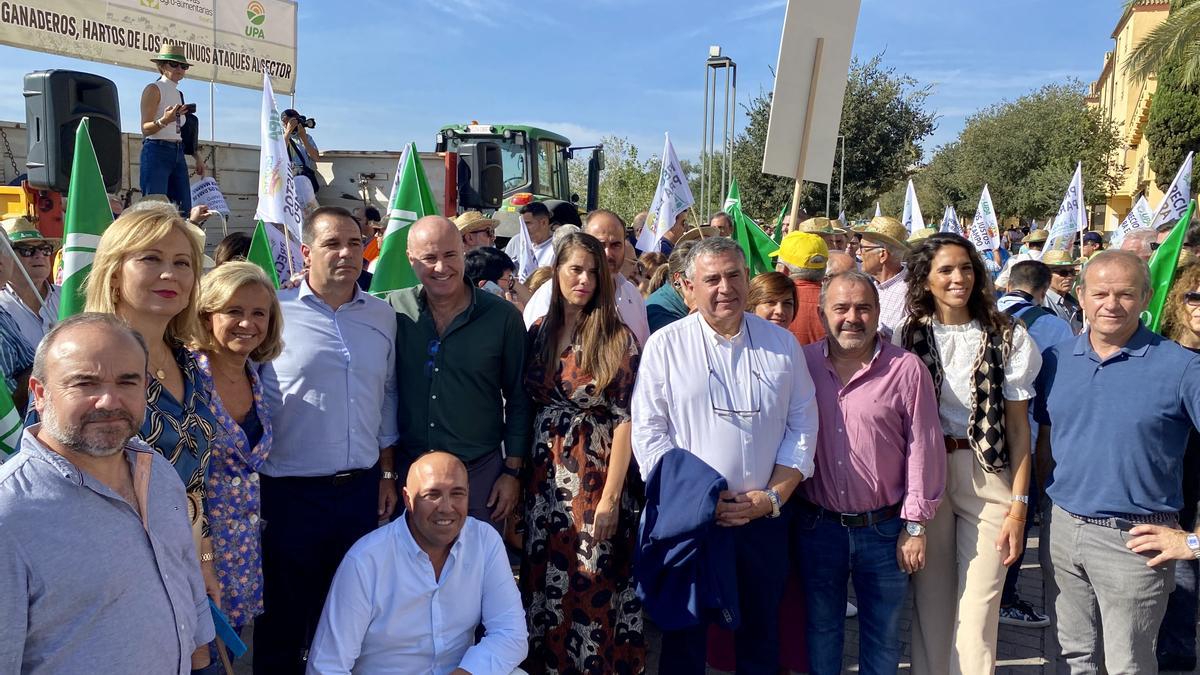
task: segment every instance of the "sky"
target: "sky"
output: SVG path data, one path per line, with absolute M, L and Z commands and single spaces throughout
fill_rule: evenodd
M 740 105 L 771 86 L 787 0 L 587 0 L 300 0 L 296 108 L 319 122 L 313 134 L 323 150 L 396 150 L 413 140 L 421 150 L 432 150 L 434 134 L 442 125 L 472 121 L 533 124 L 565 134 L 577 145 L 593 144 L 605 136 L 625 136 L 647 156 L 660 154 L 664 130 L 669 132 L 681 158 L 699 155 L 704 101 L 704 64 L 710 45 L 719 45 L 738 65 L 737 95 Z M 927 152 L 955 138 L 972 112 L 1002 100 L 1011 100 L 1042 85 L 1075 79 L 1087 84 L 1098 76 L 1124 1 L 1119 0 L 863 0 L 852 53 L 863 60 L 882 53 L 886 64 L 933 89 L 927 105 L 938 114 L 937 131 L 923 143 Z M 0 119 L 23 121 L 22 76 L 34 70 L 62 68 L 93 72 L 114 80 L 121 93 L 123 129 L 136 131 L 138 97 L 152 73 L 0 46 Z M 257 144 L 261 91 L 216 84 L 216 140 Z M 184 80 L 180 89 L 200 106 L 201 139 L 209 138 L 209 83 Z M 735 123 L 740 132 L 747 119 L 740 113 Z M 291 104 L 287 96 L 279 96 L 280 108 Z

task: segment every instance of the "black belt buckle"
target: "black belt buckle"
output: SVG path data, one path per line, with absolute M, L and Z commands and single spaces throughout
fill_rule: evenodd
M 863 526 L 863 518 L 864 514 L 856 513 L 851 514 L 843 513 L 839 513 L 838 516 L 839 523 L 844 527 L 859 527 Z

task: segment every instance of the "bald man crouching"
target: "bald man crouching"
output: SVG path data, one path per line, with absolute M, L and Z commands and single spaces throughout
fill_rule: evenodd
M 468 477 L 465 465 L 450 453 L 435 451 L 420 456 L 411 466 L 403 492 L 406 512 L 394 522 L 363 537 L 349 551 L 336 574 L 311 648 L 308 675 L 359 673 L 512 674 L 528 652 L 525 615 L 500 536 L 493 527 L 468 516 Z M 483 639 L 475 643 L 476 629 L 481 623 L 485 631 Z

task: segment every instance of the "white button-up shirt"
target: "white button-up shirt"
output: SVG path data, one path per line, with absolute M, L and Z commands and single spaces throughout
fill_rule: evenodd
M 730 490 L 737 493 L 765 489 L 776 464 L 799 470 L 806 478 L 813 474 L 818 422 L 814 385 L 797 340 L 790 332 L 752 314 L 745 314 L 740 333 L 728 339 L 715 332 L 698 313 L 663 327 L 651 337 L 643 352 L 632 404 L 633 450 L 645 478 L 663 454 L 676 446 L 695 454 L 726 478 Z
M 615 299 L 621 320 L 634 334 L 640 345 L 645 346 L 650 333 L 645 302 L 639 289 L 622 275 L 617 273 L 616 278 Z M 535 291 L 526 305 L 523 316 L 527 328 L 532 326 L 537 320 L 548 313 L 554 283 L 550 279 Z
M 0 291 L 0 307 L 8 311 L 19 327 L 23 338 L 32 348 L 36 348 L 45 334 L 57 323 L 61 296 L 60 286 L 50 285 L 49 292 L 43 300 L 40 313 L 35 314 L 20 298 L 10 284 Z M 16 280 L 11 283 L 25 284 L 25 280 Z
M 362 673 L 400 673 L 443 675 L 460 667 L 476 675 L 509 675 L 528 654 L 526 617 L 501 537 L 492 527 L 468 517 L 443 567 L 440 577 L 436 579 L 431 560 L 413 539 L 406 515 L 363 537 L 348 552 L 334 577 L 310 652 L 307 675 Z M 482 623 L 486 633 L 476 645 L 475 630 Z

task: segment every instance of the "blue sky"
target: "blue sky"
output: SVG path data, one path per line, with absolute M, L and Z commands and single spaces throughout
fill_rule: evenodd
M 574 0 L 300 0 L 297 109 L 319 120 L 314 135 L 323 149 L 398 149 L 411 140 L 430 151 L 435 131 L 443 124 L 469 121 L 530 123 L 563 132 L 577 144 L 591 143 L 606 135 L 626 136 L 648 155 L 660 152 L 662 131 L 669 131 L 681 157 L 698 154 L 703 114 L 703 66 L 709 44 L 718 44 L 739 64 L 739 101 L 771 87 L 786 2 L 781 0 L 716 1 Z M 1119 0 L 863 0 L 854 47 L 855 55 L 866 58 L 884 51 L 886 63 L 934 88 L 928 105 L 939 113 L 938 129 L 925 146 L 930 149 L 955 137 L 970 113 L 991 103 L 1016 97 L 1041 85 L 1075 78 L 1088 83 L 1098 75 L 1123 3 Z M 124 129 L 137 129 L 137 97 L 151 73 L 0 46 L 0 119 L 24 121 L 21 75 L 38 69 L 67 68 L 99 73 L 120 86 Z M 216 139 L 257 144 L 260 92 L 218 84 Z M 208 138 L 208 83 L 183 81 L 186 97 L 201 104 L 201 138 Z

